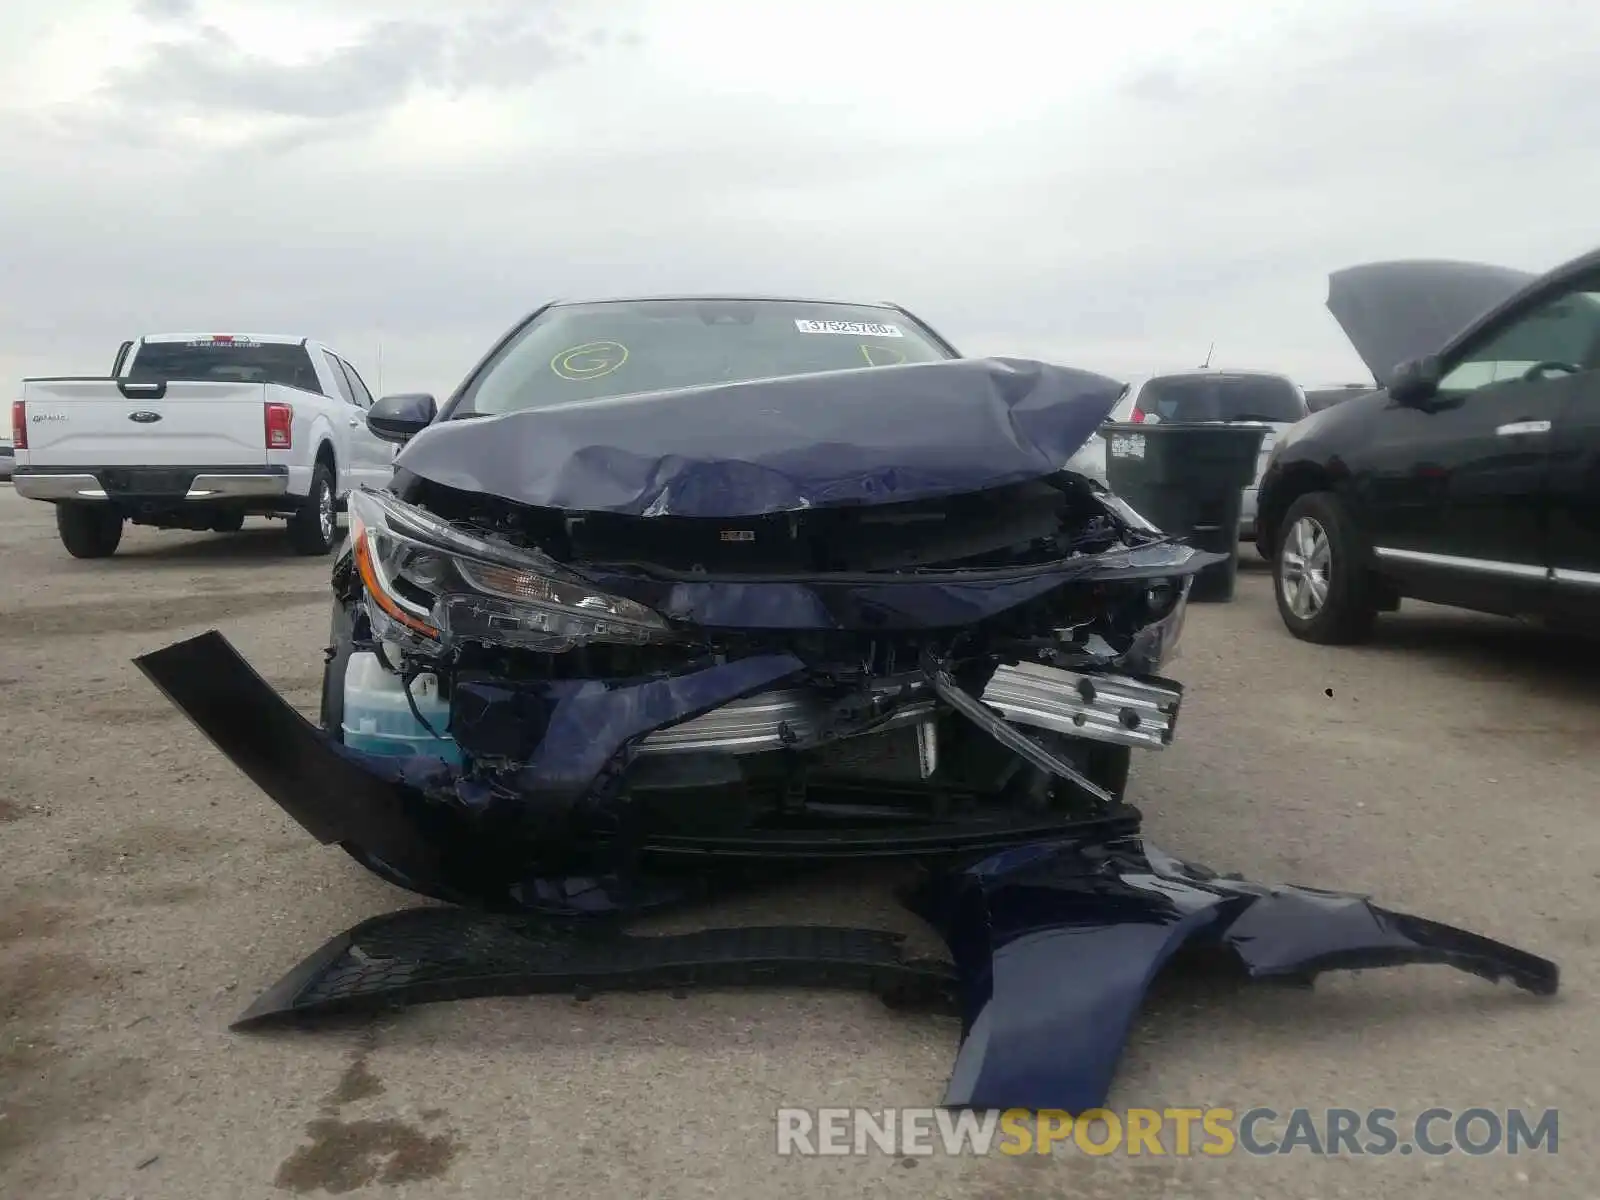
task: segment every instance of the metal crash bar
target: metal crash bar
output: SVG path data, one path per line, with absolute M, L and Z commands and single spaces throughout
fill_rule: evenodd
M 1096 741 L 1161 750 L 1171 741 L 1182 696 L 1181 684 L 1145 682 L 1124 676 L 1082 673 L 1028 663 L 999 666 L 979 699 L 1009 722 Z M 646 736 L 635 749 L 640 755 L 704 752 L 751 754 L 777 750 L 814 734 L 826 706 L 813 691 L 787 688 L 735 701 L 701 716 Z M 921 698 L 904 705 L 870 732 L 924 721 L 935 711 L 933 701 Z

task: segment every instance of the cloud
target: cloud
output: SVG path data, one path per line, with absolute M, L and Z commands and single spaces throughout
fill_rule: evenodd
M 190 0 L 144 0 L 140 12 L 167 25 L 184 22 L 183 32 L 151 42 L 132 62 L 113 66 L 88 101 L 56 111 L 55 125 L 65 136 L 132 136 L 144 142 L 207 140 L 222 148 L 241 143 L 269 151 L 293 149 L 314 139 L 355 132 L 422 90 L 456 96 L 475 91 L 514 91 L 532 86 L 549 73 L 584 60 L 598 48 L 634 45 L 632 31 L 591 28 L 570 31 L 554 5 L 537 2 L 511 10 L 458 14 L 447 20 L 406 18 L 375 21 L 323 52 L 296 59 L 284 57 L 279 38 L 243 37 L 216 23 L 195 21 L 198 10 Z
M 1178 105 L 1197 98 L 1201 92 L 1193 78 L 1186 75 L 1181 68 L 1170 65 L 1158 65 L 1141 68 L 1129 76 L 1121 85 L 1121 92 L 1131 98 L 1161 105 Z
M 434 82 L 443 77 L 444 45 L 439 30 L 420 24 L 392 23 L 376 27 L 363 40 L 303 64 L 285 64 L 246 49 L 215 25 L 204 25 L 188 37 L 158 44 L 137 63 L 114 71 L 101 92 L 104 104 L 152 114 L 195 111 L 211 116 L 234 114 L 332 118 L 372 111 L 398 102 L 415 82 Z
M 785 291 L 904 302 L 969 351 L 1033 354 L 1123 374 L 1197 363 L 1215 339 L 1218 363 L 1287 369 L 1313 383 L 1363 374 L 1323 303 L 1329 270 L 1382 257 L 1461 257 L 1543 269 L 1596 242 L 1590 198 L 1600 192 L 1600 110 L 1590 70 L 1600 12 L 1576 6 L 1312 0 L 1266 12 L 1251 0 L 1214 0 L 1203 9 L 1160 1 L 993 0 L 958 22 L 928 20 L 926 5 L 815 0 L 791 10 L 707 0 L 614 0 L 598 25 L 573 4 L 461 0 L 448 13 L 422 0 L 210 0 L 186 21 L 109 34 L 86 18 L 29 47 L 33 61 L 72 66 L 90 43 L 108 45 L 78 100 L 0 123 L 0 224 L 14 235 L 0 249 L 0 372 L 100 369 L 119 340 L 145 329 L 232 326 L 300 330 L 340 345 L 368 372 L 381 335 L 387 384 L 445 392 L 507 325 L 547 298 L 683 290 Z

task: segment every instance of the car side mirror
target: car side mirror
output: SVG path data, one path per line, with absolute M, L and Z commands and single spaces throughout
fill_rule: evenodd
M 1443 375 L 1442 364 L 1435 354 L 1402 362 L 1394 370 L 1388 390 L 1392 398 L 1401 405 L 1413 406 L 1425 403 L 1436 395 Z
M 404 444 L 432 423 L 437 415 L 438 408 L 434 395 L 423 393 L 406 393 L 386 396 L 377 400 L 367 412 L 367 425 L 372 434 L 385 441 Z

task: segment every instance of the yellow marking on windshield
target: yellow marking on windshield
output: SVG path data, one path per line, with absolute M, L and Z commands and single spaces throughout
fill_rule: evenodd
M 550 362 L 551 371 L 560 378 L 570 381 L 586 381 L 600 378 L 617 370 L 628 360 L 629 352 L 625 346 L 615 341 L 596 341 L 572 347 L 557 353 Z
M 860 344 L 859 348 L 864 358 L 869 366 L 897 365 L 906 362 L 906 356 L 904 352 L 892 347 Z

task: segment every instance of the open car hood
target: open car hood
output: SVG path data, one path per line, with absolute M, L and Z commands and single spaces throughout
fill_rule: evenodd
M 1413 260 L 1370 263 L 1332 272 L 1326 304 L 1379 385 L 1387 387 L 1395 367 L 1406 360 L 1438 351 L 1456 334 L 1538 278 L 1535 274 L 1501 266 L 1444 260 Z
M 533 506 L 644 516 L 737 517 L 836 505 L 897 503 L 989 489 L 1055 474 L 1095 432 L 1125 390 L 1121 382 L 1100 375 L 1027 360 L 990 358 L 878 367 L 627 395 L 482 418 L 443 421 L 419 434 L 396 458 L 396 467 L 439 484 Z

